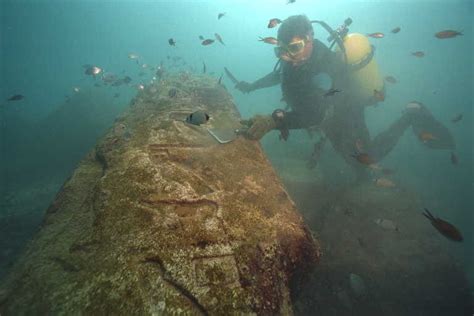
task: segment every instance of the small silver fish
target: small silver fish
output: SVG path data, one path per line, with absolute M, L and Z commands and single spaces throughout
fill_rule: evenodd
M 387 219 L 381 219 L 381 218 L 374 220 L 374 222 L 381 227 L 387 230 L 391 230 L 398 231 L 398 228 L 395 222 L 392 221 Z

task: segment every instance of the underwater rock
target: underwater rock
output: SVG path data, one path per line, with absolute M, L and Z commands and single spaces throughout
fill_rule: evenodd
M 179 99 L 169 99 L 167 93 L 178 79 L 168 78 L 159 85 L 149 85 L 135 98 L 128 112 L 121 116 L 92 152 L 83 159 L 69 180 L 65 183 L 48 209 L 41 228 L 0 288 L 0 315 L 19 314 L 202 314 L 207 315 L 292 314 L 291 286 L 300 287 L 307 271 L 319 261 L 319 244 L 314 239 L 263 152 L 259 143 L 240 138 L 224 145 L 217 143 L 204 127 L 183 123 L 184 116 L 196 110 L 204 111 L 213 117 L 206 128 L 232 130 L 239 127 L 239 115 L 229 95 L 214 79 L 201 76 L 182 86 Z M 152 87 L 158 91 L 152 102 L 140 97 Z

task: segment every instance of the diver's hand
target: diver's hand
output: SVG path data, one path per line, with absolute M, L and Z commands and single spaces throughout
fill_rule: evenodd
M 241 121 L 242 124 L 249 127 L 244 135 L 251 140 L 259 140 L 267 133 L 272 130 L 276 128 L 276 124 L 274 120 L 271 115 L 257 115 L 248 120 Z
M 243 93 L 248 93 L 252 91 L 252 87 L 251 83 L 250 83 L 243 81 L 239 81 L 234 87 Z

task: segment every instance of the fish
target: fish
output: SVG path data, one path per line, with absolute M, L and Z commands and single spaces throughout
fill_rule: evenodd
M 139 84 L 136 86 L 138 90 L 144 90 L 145 88 L 146 87 L 142 84 Z
M 425 143 L 430 141 L 437 140 L 437 138 L 431 133 L 426 131 L 422 131 L 418 136 L 421 141 Z
M 80 89 L 79 87 L 73 87 L 73 91 L 77 93 L 81 90 Z
M 123 79 L 120 79 L 116 81 L 111 84 L 111 86 L 115 87 L 120 86 L 123 84 L 124 84 L 124 83 Z
M 459 241 L 459 242 L 463 241 L 463 237 L 460 231 L 453 225 L 448 222 L 441 219 L 433 216 L 429 211 L 427 208 L 424 209 L 426 213 L 422 213 L 441 234 L 447 238 L 454 241 Z
M 461 119 L 462 121 L 463 115 L 464 114 L 458 114 L 458 115 L 454 117 L 451 121 L 454 123 L 459 122 Z
M 223 41 L 221 36 L 217 33 L 214 34 L 217 41 L 218 40 L 222 45 L 226 45 L 225 44 Z
M 168 92 L 168 96 L 171 98 L 175 98 L 177 96 L 178 92 L 178 90 L 174 88 L 171 88 Z
M 115 74 L 111 73 L 105 73 L 103 74 L 101 79 L 106 83 L 111 83 L 117 80 L 117 76 Z
M 94 77 L 101 73 L 103 70 L 100 68 L 96 66 L 93 66 L 86 68 L 85 73 L 86 75 L 90 75 Z
M 129 53 L 128 56 L 128 58 L 134 60 L 134 59 L 138 59 L 139 57 L 137 54 L 133 53 Z
M 175 46 L 176 42 L 173 38 L 170 38 L 168 41 L 169 45 L 171 46 Z
M 309 169 L 313 169 L 317 166 L 317 162 L 318 163 L 323 150 L 326 142 L 326 138 L 325 137 L 321 137 L 319 141 L 316 143 L 314 145 L 313 151 L 309 160 L 307 164 L 307 166 Z
M 272 37 L 264 37 L 266 38 L 259 37 L 259 41 L 261 41 L 265 43 L 273 45 L 277 45 L 278 44 L 278 40 L 276 38 Z
M 384 78 L 385 80 L 386 81 L 393 84 L 397 83 L 397 81 L 395 77 L 388 75 L 390 76 L 387 76 Z
M 203 43 L 200 43 L 204 46 L 210 45 L 211 44 L 215 42 L 213 39 L 207 39 L 201 42 Z
M 383 102 L 385 99 L 385 95 L 383 91 L 375 90 L 374 88 L 374 96 L 375 100 L 377 100 L 379 102 Z
M 349 282 L 351 289 L 357 298 L 362 298 L 366 296 L 368 292 L 367 288 L 363 280 L 359 275 L 352 273 L 350 273 L 349 278 Z
M 421 58 L 425 56 L 425 53 L 422 51 L 415 51 L 417 52 L 412 52 L 411 54 L 416 57 Z
M 218 20 L 219 20 L 227 14 L 224 12 L 223 13 L 219 13 L 218 16 Z
M 94 87 L 100 87 L 103 86 L 99 83 L 96 83 L 95 82 Z
M 364 148 L 364 147 L 363 143 L 361 139 L 357 139 L 355 143 L 355 146 L 357 150 L 357 152 L 362 152 Z
M 116 98 L 117 98 L 121 95 L 119 93 L 115 93 L 113 97 Z
M 376 33 L 372 33 L 366 34 L 368 37 L 377 38 L 383 38 L 385 36 L 384 33 L 378 32 L 374 32 Z
M 295 0 L 288 0 L 287 3 L 288 4 L 294 3 L 297 1 Z
M 379 218 L 379 219 L 374 220 L 375 223 L 381 227 L 387 230 L 399 231 L 397 224 L 394 221 L 386 219 Z
M 187 117 L 185 121 L 188 123 L 199 126 L 199 125 L 204 124 L 210 119 L 210 116 L 206 113 L 202 111 L 199 110 L 192 113 Z
M 381 173 L 387 176 L 390 175 L 394 174 L 394 170 L 390 168 L 382 168 L 381 171 Z
M 14 95 L 7 99 L 7 101 L 18 101 L 24 99 L 24 96 L 20 94 L 15 94 L 17 95 Z
M 451 157 L 450 155 L 451 161 L 451 162 L 453 165 L 457 165 L 458 164 L 458 160 L 457 155 L 453 152 L 451 152 Z
M 374 180 L 375 185 L 379 187 L 386 188 L 391 188 L 395 187 L 395 183 L 389 179 L 385 178 L 378 178 Z
M 326 93 L 324 93 L 323 97 L 327 97 L 332 96 L 339 92 L 340 92 L 342 91 L 334 88 L 330 88 Z
M 122 79 L 125 84 L 127 84 L 131 82 L 132 80 L 132 78 L 128 76 L 126 76 Z
M 367 153 L 357 152 L 350 156 L 352 157 L 358 161 L 360 163 L 366 165 L 371 165 L 375 163 L 374 159 Z
M 207 70 L 205 62 L 203 62 L 203 73 L 206 73 L 206 68 Z
M 160 78 L 164 75 L 165 71 L 163 66 L 163 62 L 162 61 L 159 67 L 158 65 L 155 75 L 159 78 Z
M 415 109 L 415 110 L 423 108 L 422 107 L 422 103 L 421 103 L 417 101 L 412 101 L 408 103 L 405 108 L 406 110 Z
M 199 39 L 202 40 L 204 40 L 204 37 L 201 35 L 199 35 Z
M 457 31 L 453 30 L 445 30 L 435 33 L 435 37 L 439 39 L 444 39 L 453 38 L 457 36 L 463 35 L 462 32 Z
M 220 85 L 222 81 L 223 75 L 223 73 L 222 73 L 218 80 L 218 84 Z
M 395 34 L 399 32 L 400 32 L 401 28 L 399 27 L 396 27 L 390 31 Z
M 273 28 L 279 24 L 283 22 L 279 19 L 277 18 L 273 18 L 269 20 L 267 27 L 269 28 Z

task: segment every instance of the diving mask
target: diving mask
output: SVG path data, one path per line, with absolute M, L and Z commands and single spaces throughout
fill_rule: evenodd
M 304 50 L 306 44 L 304 39 L 302 39 L 290 43 L 290 44 L 285 45 L 283 44 L 278 46 L 274 48 L 274 50 L 276 57 L 280 58 L 282 54 L 287 54 L 290 56 L 294 56 L 300 53 Z

